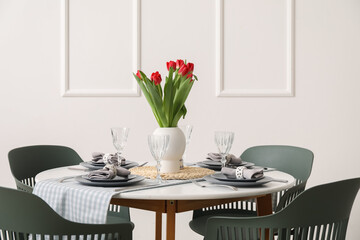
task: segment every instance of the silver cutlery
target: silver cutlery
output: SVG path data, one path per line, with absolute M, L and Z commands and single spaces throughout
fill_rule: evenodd
M 59 179 L 58 180 L 59 183 L 62 183 L 66 180 L 72 179 L 77 177 L 82 175 L 72 175 L 74 176 L 69 176 L 63 177 Z
M 278 169 L 269 167 L 256 166 L 252 166 L 248 168 L 252 169 L 261 168 L 263 169 L 263 172 L 275 171 Z
M 271 181 L 275 182 L 279 182 L 286 183 L 289 181 L 284 179 L 279 179 L 271 178 Z
M 275 168 L 265 167 L 263 169 L 264 172 L 272 171 L 276 171 L 276 169 Z
M 170 186 L 179 185 L 189 183 L 191 182 L 188 180 L 184 180 L 176 181 L 175 179 L 175 182 L 163 183 L 164 184 L 154 183 L 148 185 L 138 186 L 137 186 L 129 188 L 122 188 L 114 189 L 115 192 L 121 192 L 119 193 L 128 192 L 143 190 L 157 188 L 165 187 Z
M 71 167 L 66 168 L 70 170 L 84 171 L 89 171 L 89 169 L 83 168 Z
M 158 187 L 162 186 L 160 185 L 162 184 L 154 183 L 156 184 L 152 184 L 138 187 L 128 188 L 122 188 L 114 189 L 115 192 L 121 192 L 121 193 L 137 191 L 142 190 L 150 189 Z
M 204 188 L 207 187 L 224 187 L 229 188 L 235 191 L 239 190 L 235 187 L 228 185 L 217 184 L 215 185 L 203 185 L 198 182 L 195 180 L 191 179 L 191 182 L 197 186 Z
M 149 162 L 145 162 L 139 165 L 133 167 L 141 167 L 147 164 Z

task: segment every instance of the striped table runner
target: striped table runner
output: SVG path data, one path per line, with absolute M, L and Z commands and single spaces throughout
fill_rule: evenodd
M 33 193 L 41 198 L 61 216 L 68 220 L 81 223 L 98 224 L 102 224 L 106 223 L 107 214 L 110 201 L 112 197 L 116 193 L 113 189 L 109 189 L 98 187 L 85 186 L 73 181 L 69 181 L 65 183 L 61 183 L 53 179 L 37 182 L 34 188 Z

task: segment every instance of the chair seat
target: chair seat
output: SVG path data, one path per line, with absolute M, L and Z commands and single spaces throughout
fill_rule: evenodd
M 194 218 L 193 220 L 189 222 L 189 225 L 192 230 L 201 235 L 204 236 L 206 231 L 206 223 L 209 218 L 215 216 L 212 214 L 208 215 L 205 215 Z M 216 213 L 217 218 L 218 216 L 223 217 L 248 217 L 257 216 L 256 212 L 247 210 L 243 210 L 235 209 L 233 210 L 236 212 Z
M 119 212 L 108 211 L 108 213 L 106 221 L 107 224 L 115 224 L 124 223 L 128 223 L 129 221 L 123 218 L 119 213 Z M 134 229 L 134 223 L 132 222 L 130 222 L 132 226 L 132 229 Z

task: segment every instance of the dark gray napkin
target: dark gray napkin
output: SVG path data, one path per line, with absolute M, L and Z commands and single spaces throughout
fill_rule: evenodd
M 105 162 L 104 159 L 105 153 L 99 152 L 93 152 L 92 155 L 92 160 L 90 160 L 94 163 L 101 163 L 105 164 L 109 163 L 114 164 L 118 164 L 118 158 L 117 153 L 113 154 L 108 154 L 108 162 Z M 120 165 L 125 165 L 125 157 L 124 159 L 121 155 L 120 157 L 120 161 L 121 159 Z
M 231 164 L 238 165 L 242 163 L 242 159 L 240 157 L 236 157 L 236 156 L 232 154 L 228 154 L 226 157 L 226 164 Z M 221 154 L 219 153 L 208 153 L 207 159 L 215 161 L 221 161 Z
M 127 177 L 131 172 L 128 170 L 122 167 L 109 164 L 108 164 L 102 169 L 92 171 L 88 174 L 88 178 L 91 179 L 111 179 L 115 178 L 115 176 Z
M 229 178 L 234 179 L 255 179 L 263 177 L 263 169 L 261 168 L 256 168 L 250 169 L 243 166 L 235 168 L 224 167 L 221 169 L 221 173 L 222 173 Z M 241 172 L 240 174 L 238 173 Z

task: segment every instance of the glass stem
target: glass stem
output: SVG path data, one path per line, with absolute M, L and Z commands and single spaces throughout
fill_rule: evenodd
M 222 167 L 225 167 L 226 165 L 226 154 L 222 154 L 222 160 L 221 158 Z
M 160 160 L 157 160 L 156 168 L 157 172 L 157 176 L 156 177 L 157 182 L 159 182 L 159 184 L 162 180 L 160 175 L 160 171 L 161 165 Z
M 121 165 L 119 166 L 123 165 L 121 159 L 120 154 L 121 156 L 121 152 L 119 150 L 117 153 L 118 164 Z

